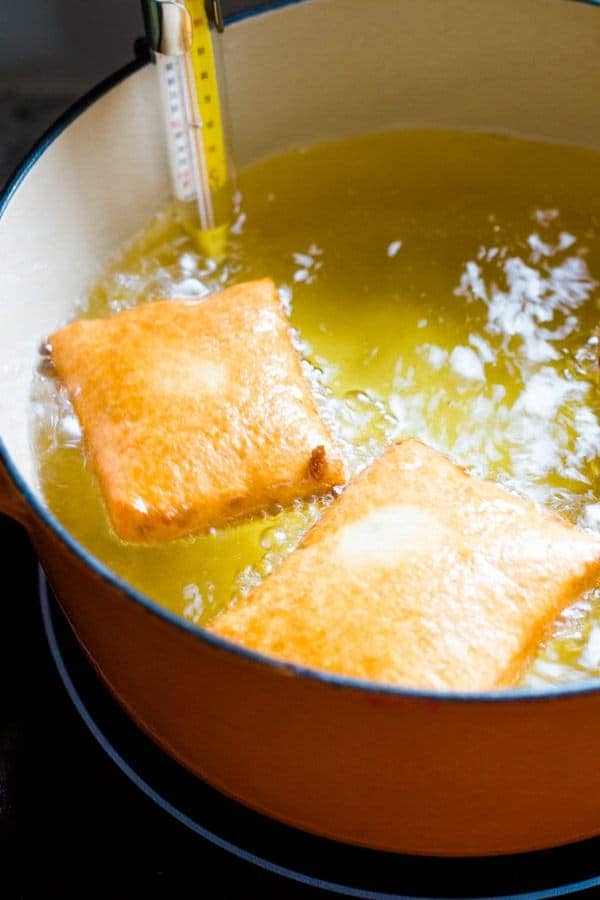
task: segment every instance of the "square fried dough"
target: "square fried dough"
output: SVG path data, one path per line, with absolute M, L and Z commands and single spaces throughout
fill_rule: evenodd
M 293 499 L 322 494 L 344 481 L 344 465 L 338 449 L 319 415 L 272 280 L 266 279 L 232 287 L 199 302 L 157 301 L 99 320 L 77 320 L 49 337 L 56 374 L 66 386 L 83 428 L 86 450 L 96 472 L 114 531 L 124 540 L 139 542 L 165 541 L 219 526 Z
M 512 685 L 518 680 L 558 613 L 600 578 L 600 541 L 560 517 L 493 484 L 470 476 L 448 459 L 414 439 L 395 444 L 348 486 L 296 549 L 267 580 L 217 618 L 210 627 L 213 632 L 265 654 L 310 667 L 389 684 L 428 689 L 473 691 Z

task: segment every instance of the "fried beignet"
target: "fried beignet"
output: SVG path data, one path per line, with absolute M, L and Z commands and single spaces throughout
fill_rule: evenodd
M 342 457 L 317 411 L 310 386 L 305 378 L 272 280 L 266 279 L 232 287 L 201 302 L 157 301 L 99 320 L 78 320 L 51 335 L 52 358 L 59 378 L 66 386 L 83 427 L 86 450 L 96 472 L 114 531 L 125 540 L 146 542 L 168 540 L 221 525 L 292 499 L 322 494 L 345 481 Z
M 470 476 L 443 456 L 416 440 L 407 440 L 393 445 L 352 483 L 272 575 L 246 597 L 217 617 L 210 627 L 213 632 L 258 651 L 310 667 L 379 682 L 430 689 L 481 690 L 514 684 L 559 612 L 600 578 L 600 541 L 556 515 L 493 484 Z

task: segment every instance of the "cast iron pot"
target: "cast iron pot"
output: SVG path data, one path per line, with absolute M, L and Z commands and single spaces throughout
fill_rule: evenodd
M 384 687 L 275 662 L 234 646 L 183 621 L 130 588 L 82 548 L 46 508 L 37 483 L 29 435 L 31 379 L 40 340 L 70 317 L 75 301 L 100 272 L 108 256 L 167 200 L 169 188 L 155 70 L 151 64 L 134 63 L 87 96 L 43 139 L 18 172 L 2 200 L 0 228 L 0 430 L 1 436 L 0 509 L 19 520 L 28 530 L 71 626 L 105 683 L 139 725 L 184 766 L 240 802 L 301 829 L 369 847 L 413 853 L 467 855 L 515 852 L 561 844 L 600 833 L 600 685 L 594 683 L 537 693 L 444 694 Z M 235 148 L 240 166 L 291 147 L 361 133 L 416 126 L 487 130 L 600 149 L 600 8 L 564 0 L 376 0 L 309 0 L 281 5 L 228 23 L 225 44 Z

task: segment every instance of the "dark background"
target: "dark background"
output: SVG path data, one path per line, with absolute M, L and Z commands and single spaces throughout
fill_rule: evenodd
M 328 895 L 289 883 L 227 855 L 178 824 L 143 795 L 108 758 L 82 722 L 61 684 L 47 646 L 38 604 L 36 560 L 24 531 L 0 516 L 0 545 L 3 549 L 4 572 L 0 642 L 0 898 L 103 898 L 174 897 L 180 891 L 191 897 L 220 898 L 314 900 Z
M 17 0 L 0 0 L 0 86 L 8 83 L 33 84 L 40 88 L 60 85 L 86 89 L 127 61 L 134 40 L 142 29 L 141 0 Z M 272 0 L 221 0 L 225 15 L 258 6 L 268 5 Z

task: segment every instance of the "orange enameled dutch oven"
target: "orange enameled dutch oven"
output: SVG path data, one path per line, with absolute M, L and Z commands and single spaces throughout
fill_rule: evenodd
M 351 843 L 408 853 L 477 855 L 521 851 L 561 844 L 600 833 L 600 684 L 590 683 L 538 692 L 516 690 L 476 695 L 444 694 L 378 686 L 270 660 L 209 635 L 136 592 L 85 551 L 47 510 L 37 482 L 30 440 L 30 389 L 39 341 L 69 317 L 74 303 L 121 242 L 142 226 L 169 196 L 168 170 L 153 66 L 139 62 L 126 67 L 77 104 L 42 140 L 16 174 L 1 203 L 0 238 L 0 431 L 1 435 L 0 508 L 27 527 L 41 561 L 76 636 L 107 685 L 136 722 L 186 768 L 248 806 L 303 829 Z M 307 0 L 285 3 L 232 20 L 225 31 L 225 49 L 235 145 L 240 165 L 292 147 L 355 134 L 416 126 L 493 131 L 600 149 L 600 8 L 566 0 L 374 0 Z

